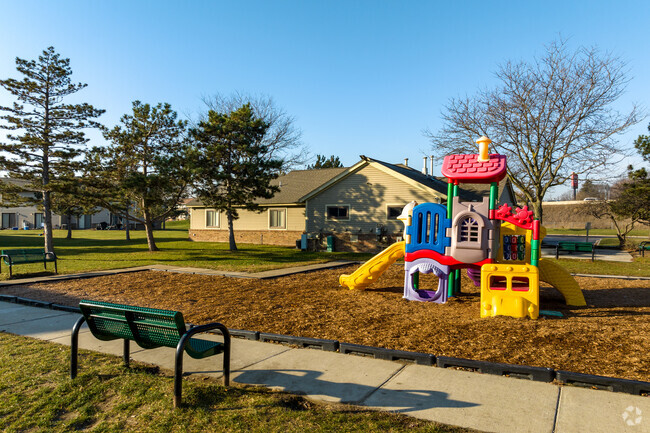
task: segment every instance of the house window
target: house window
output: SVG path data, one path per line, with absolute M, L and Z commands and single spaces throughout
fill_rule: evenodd
M 269 209 L 269 229 L 286 229 L 286 209 Z
M 401 206 L 393 206 L 389 205 L 388 207 L 387 205 L 387 220 L 397 220 L 400 215 L 401 215 L 403 207 Z
M 42 213 L 35 213 L 34 216 L 34 227 L 38 229 L 38 228 L 42 228 L 44 225 L 44 214 Z
M 206 227 L 219 227 L 220 223 L 219 212 L 215 210 L 206 210 Z
M 349 211 L 350 205 L 335 205 L 337 206 L 332 205 L 326 207 L 326 220 L 349 220 Z
M 16 214 L 14 213 L 2 213 L 2 228 L 11 228 L 16 226 Z

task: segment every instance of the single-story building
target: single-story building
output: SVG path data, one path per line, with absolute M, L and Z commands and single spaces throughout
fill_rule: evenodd
M 401 238 L 404 226 L 397 218 L 405 205 L 412 201 L 445 203 L 447 198 L 447 184 L 445 180 L 432 176 L 403 164 L 392 164 L 363 156 L 353 167 L 291 171 L 272 182 L 281 189 L 273 198 L 257 201 L 263 210 L 259 213 L 243 210 L 239 211 L 239 219 L 234 222 L 235 240 L 240 243 L 268 244 L 294 246 L 304 233 L 321 243 L 326 236 L 334 236 L 337 250 L 365 251 L 380 248 Z M 207 208 L 196 198 L 187 204 L 190 217 L 189 239 L 196 241 L 209 241 L 228 242 L 228 227 L 226 217 L 216 210 Z M 481 201 L 482 197 L 489 194 L 489 185 L 460 185 L 459 194 L 463 201 Z M 500 203 L 516 204 L 515 194 L 508 180 L 504 179 L 500 185 Z

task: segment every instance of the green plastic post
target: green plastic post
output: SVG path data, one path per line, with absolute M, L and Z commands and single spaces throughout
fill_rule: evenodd
M 448 297 L 453 297 L 454 295 L 454 289 L 455 281 L 454 283 L 455 271 L 454 273 L 453 271 L 449 273 L 448 286 L 447 291 L 448 289 Z
M 419 290 L 419 272 L 415 272 L 412 276 L 413 284 L 413 286 L 415 290 Z
M 454 271 L 455 275 L 455 292 L 456 294 L 460 294 L 461 292 L 461 273 L 460 275 L 461 270 L 459 269 L 457 269 Z
M 489 203 L 489 210 L 496 210 L 497 206 L 498 194 L 498 186 L 496 182 L 492 182 L 490 186 Z
M 449 182 L 448 184 L 447 199 L 447 218 L 451 220 L 452 214 L 452 208 L 453 188 L 453 183 Z
M 531 240 L 531 265 L 536 266 L 538 266 L 539 258 L 540 243 L 539 240 Z

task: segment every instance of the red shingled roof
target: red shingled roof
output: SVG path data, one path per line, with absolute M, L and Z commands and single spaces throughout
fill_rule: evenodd
M 498 182 L 506 176 L 506 156 L 498 154 L 490 154 L 488 161 L 482 162 L 478 160 L 478 154 L 465 154 L 463 155 L 450 155 L 445 157 L 443 163 L 441 171 L 444 176 L 451 180 L 457 180 L 461 182 L 476 183 L 485 183 Z

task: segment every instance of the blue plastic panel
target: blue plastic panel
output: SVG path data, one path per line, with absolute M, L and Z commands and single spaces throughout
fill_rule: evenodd
M 445 248 L 451 246 L 451 239 L 446 236 L 446 229 L 451 227 L 451 220 L 446 217 L 447 211 L 446 206 L 435 203 L 424 203 L 417 206 L 413 209 L 412 225 L 408 227 L 406 233 L 411 236 L 410 243 L 406 245 L 406 252 L 411 253 L 423 249 L 427 249 L 432 250 L 444 255 L 445 253 Z

